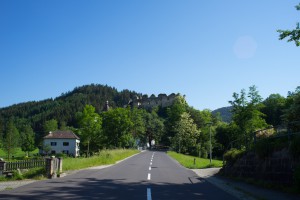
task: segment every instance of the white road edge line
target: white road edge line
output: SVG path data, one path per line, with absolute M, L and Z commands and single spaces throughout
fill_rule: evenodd
M 151 193 L 151 188 L 147 188 L 147 200 L 152 200 Z
M 149 172 L 148 175 L 147 179 L 150 180 L 151 180 L 151 174 Z

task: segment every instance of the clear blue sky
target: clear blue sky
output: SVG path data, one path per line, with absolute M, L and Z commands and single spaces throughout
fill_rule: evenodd
M 17 103 L 54 98 L 65 92 L 70 91 L 75 87 L 93 83 L 104 84 L 115 87 L 119 90 L 128 89 L 146 94 L 173 93 L 185 94 L 189 104 L 198 109 L 214 109 L 229 105 L 227 101 L 232 100 L 232 94 L 253 85 L 257 86 L 261 95 L 264 99 L 274 92 L 284 96 L 300 85 L 300 48 L 291 43 L 278 40 L 277 29 L 291 29 L 296 27 L 296 22 L 300 21 L 300 12 L 295 9 L 300 0 L 253 0 L 249 1 L 231 0 L 227 1 L 219 0 L 202 1 L 198 0 L 153 0 L 149 1 L 113 0 L 82 1 L 74 0 L 26 0 L 0 0 L 0 67 L 1 71 L 0 88 L 0 107 L 4 107 Z

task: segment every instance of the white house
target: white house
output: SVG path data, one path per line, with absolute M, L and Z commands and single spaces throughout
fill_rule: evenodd
M 53 154 L 63 153 L 68 155 L 75 156 L 75 157 L 79 156 L 79 148 L 80 138 L 72 132 L 70 131 L 55 131 L 50 133 L 44 137 L 44 141 L 43 142 L 44 146 L 50 146 L 51 148 L 50 152 Z

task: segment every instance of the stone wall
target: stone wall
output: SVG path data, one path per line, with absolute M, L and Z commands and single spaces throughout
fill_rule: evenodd
M 150 95 L 152 96 L 148 97 L 145 95 L 141 97 L 137 97 L 131 100 L 130 104 L 131 104 L 136 107 L 141 107 L 147 109 L 158 106 L 165 107 L 171 106 L 178 95 L 177 95 L 173 93 L 169 95 L 164 94 L 160 94 L 156 97 L 155 95 Z
M 300 162 L 299 158 L 295 159 L 290 156 L 287 149 L 277 152 L 275 152 L 270 156 L 266 158 L 259 158 L 255 153 L 251 152 L 248 153 L 233 163 L 228 163 L 223 167 L 222 172 L 223 174 L 235 177 L 248 178 L 252 178 L 256 180 L 261 180 L 272 183 L 279 184 L 287 186 L 293 185 L 293 177 L 294 171 L 299 165 L 300 167 Z

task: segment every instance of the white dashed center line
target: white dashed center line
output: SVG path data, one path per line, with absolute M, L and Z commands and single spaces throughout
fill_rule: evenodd
M 151 174 L 149 172 L 148 175 L 147 180 L 151 180 Z
M 147 188 L 147 200 L 152 200 L 151 193 L 151 188 Z

